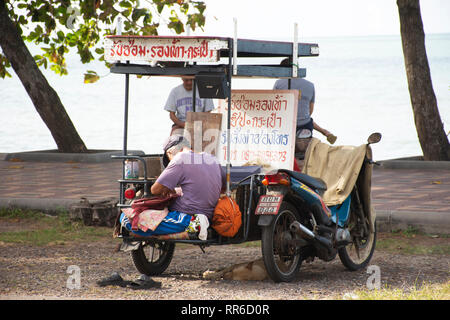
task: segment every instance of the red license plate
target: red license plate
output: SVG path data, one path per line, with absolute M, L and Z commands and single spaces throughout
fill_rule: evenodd
M 255 215 L 275 215 L 277 214 L 281 204 L 282 203 L 283 195 L 264 195 L 260 197 L 258 204 L 255 210 Z

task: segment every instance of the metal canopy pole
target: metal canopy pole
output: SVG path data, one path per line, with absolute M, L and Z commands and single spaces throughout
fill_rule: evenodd
M 237 18 L 235 18 L 233 19 L 234 25 L 234 29 L 233 46 L 232 50 L 233 52 L 233 65 L 232 63 L 233 69 L 233 75 L 237 75 Z M 231 47 L 230 50 L 231 52 Z
M 297 78 L 298 74 L 298 24 L 296 23 L 294 23 L 294 30 L 293 49 L 293 55 L 292 76 L 293 78 Z
M 129 72 L 125 73 L 125 98 L 124 119 L 124 127 L 123 148 L 123 156 L 127 155 L 127 142 L 128 120 L 128 114 L 129 92 Z M 122 18 L 119 16 L 117 20 L 117 24 L 116 28 L 117 32 L 117 36 L 122 34 Z M 130 63 L 129 59 L 126 63 L 128 66 Z M 121 61 L 116 61 L 119 62 Z
M 288 79 L 288 88 L 290 91 L 291 87 L 291 79 L 293 78 L 297 78 L 298 76 L 298 24 L 294 22 L 294 34 L 292 54 L 292 75 L 293 76 Z
M 193 100 L 192 104 L 193 108 L 193 112 L 196 112 L 196 96 L 197 86 L 196 77 L 194 77 L 193 82 Z M 194 66 L 198 63 L 194 62 Z
M 128 121 L 128 116 L 129 96 L 129 76 L 128 72 L 125 76 L 125 102 L 124 121 L 124 126 L 123 155 L 127 155 L 127 141 Z M 127 64 L 129 64 L 129 61 L 127 61 Z
M 231 195 L 231 167 L 230 156 L 231 148 L 230 144 L 231 144 L 230 140 L 231 120 L 231 84 L 233 68 L 234 60 L 235 57 L 234 54 L 233 40 L 229 38 L 228 42 L 229 52 L 229 61 L 227 73 L 228 81 L 228 99 L 227 122 L 227 142 L 226 157 L 227 161 L 226 166 L 226 180 L 227 184 L 226 189 L 226 194 L 229 198 Z
M 123 148 L 123 156 L 126 156 L 128 152 L 127 151 L 127 143 L 128 121 L 128 115 L 129 93 L 129 75 L 127 72 L 125 75 L 125 98 L 124 119 L 124 127 Z M 123 203 L 124 199 L 124 194 L 125 188 L 124 184 L 120 183 L 120 189 L 119 200 L 121 204 Z M 122 179 L 125 179 L 125 160 L 126 159 L 122 160 Z M 129 64 L 129 61 L 127 61 L 127 64 Z

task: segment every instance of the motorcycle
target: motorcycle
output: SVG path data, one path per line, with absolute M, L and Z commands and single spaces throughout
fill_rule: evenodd
M 376 233 L 375 213 L 371 208 L 370 198 L 371 179 L 373 164 L 371 145 L 381 140 L 381 133 L 372 133 L 365 144 L 358 147 L 332 147 L 327 145 L 328 151 L 324 156 L 324 151 L 319 152 L 320 157 L 314 156 L 313 151 L 305 156 L 305 164 L 303 173 L 281 169 L 267 173 L 260 182 L 266 189 L 265 195 L 260 195 L 254 214 L 259 215 L 258 224 L 261 228 L 261 243 L 264 263 L 270 277 L 277 282 L 288 282 L 294 279 L 303 261 L 312 261 L 316 257 L 325 261 L 332 261 L 338 255 L 344 266 L 352 271 L 359 270 L 367 266 L 371 259 L 376 245 Z M 314 171 L 315 160 L 338 156 L 339 166 L 330 166 L 329 163 Z M 322 176 L 313 177 L 308 172 L 325 172 Z M 338 172 L 348 170 L 346 163 L 352 165 L 350 172 Z M 330 176 L 338 177 L 337 182 L 330 178 Z M 326 175 L 327 169 L 332 175 Z

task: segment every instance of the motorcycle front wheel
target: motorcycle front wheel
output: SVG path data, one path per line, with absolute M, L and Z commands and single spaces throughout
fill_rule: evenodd
M 377 235 L 376 224 L 374 220 L 373 232 L 369 232 L 368 236 L 360 236 L 361 233 L 356 228 L 350 231 L 352 242 L 346 246 L 338 249 L 338 254 L 341 261 L 346 268 L 352 271 L 356 271 L 366 267 L 370 261 L 374 252 L 376 244 L 376 233 Z
M 162 273 L 166 270 L 170 263 L 174 254 L 175 244 L 170 242 L 163 241 L 161 242 L 154 242 L 142 243 L 139 248 L 131 252 L 133 262 L 137 270 L 141 273 L 150 276 L 160 275 Z
M 301 263 L 300 255 L 295 245 L 293 240 L 299 237 L 290 230 L 290 225 L 295 221 L 299 221 L 297 210 L 289 202 L 282 202 L 280 209 L 270 225 L 262 228 L 262 236 L 261 243 L 263 260 L 268 274 L 273 281 L 278 282 L 289 282 L 294 279 L 300 267 Z

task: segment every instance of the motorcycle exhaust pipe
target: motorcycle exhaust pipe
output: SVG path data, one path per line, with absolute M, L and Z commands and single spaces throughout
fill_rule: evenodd
M 305 238 L 309 240 L 315 240 L 320 244 L 324 246 L 325 248 L 330 249 L 333 247 L 331 240 L 321 236 L 315 234 L 310 230 L 299 222 L 298 221 L 294 221 L 290 226 L 290 230 L 296 233 L 302 237 L 303 238 Z
M 294 221 L 290 226 L 291 231 L 295 232 L 303 238 L 305 238 L 311 240 L 315 238 L 315 234 L 314 233 L 299 222 L 298 221 Z

